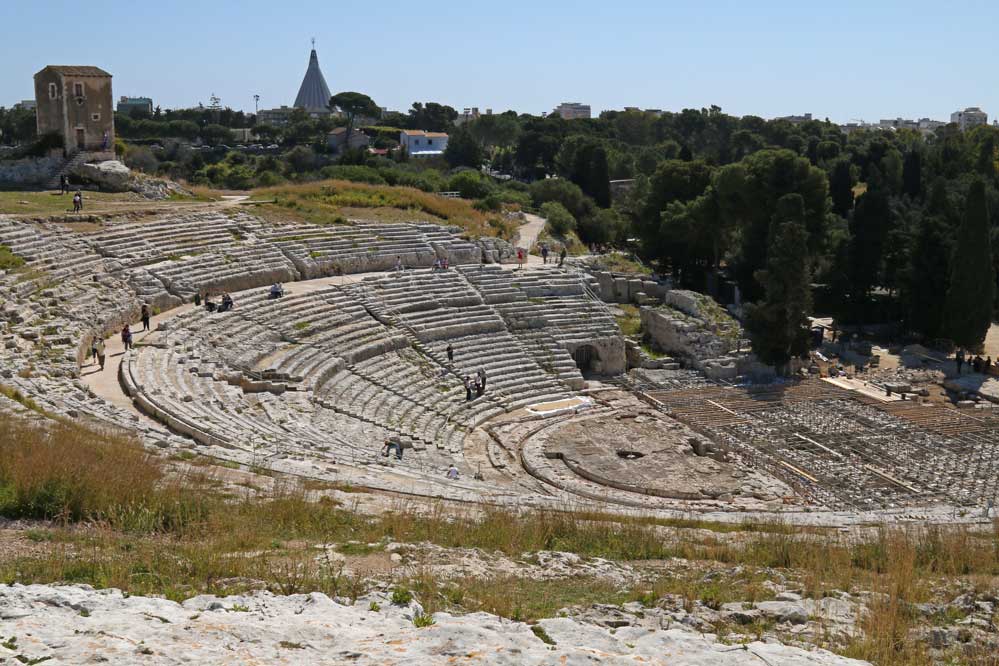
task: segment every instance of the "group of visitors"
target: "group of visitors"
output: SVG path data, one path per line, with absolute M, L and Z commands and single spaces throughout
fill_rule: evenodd
M 979 355 L 976 355 L 972 358 L 965 354 L 964 349 L 958 349 L 955 356 L 955 362 L 958 376 L 962 371 L 962 367 L 966 364 L 973 372 L 983 374 L 992 374 L 994 365 L 990 355 L 984 359 Z
M 90 348 L 90 359 L 99 366 L 100 371 L 104 371 L 106 359 L 106 344 L 103 336 L 100 332 L 95 330 L 92 334 Z M 122 328 L 119 334 L 122 344 L 124 350 L 127 351 L 134 348 L 134 344 L 133 333 L 129 324 L 125 324 Z M 148 304 L 143 303 L 140 312 L 140 320 L 143 327 L 142 331 L 150 331 L 151 315 L 151 311 Z
M 212 295 L 209 291 L 204 297 L 204 307 L 207 312 L 218 312 L 220 313 L 229 311 L 234 308 L 234 301 L 228 292 L 223 292 L 220 303 L 215 303 L 212 299 Z M 200 293 L 196 293 L 194 300 L 196 307 L 202 303 L 202 298 Z
M 549 264 L 550 249 L 547 243 L 542 243 L 540 247 L 540 251 L 544 264 Z M 563 267 L 567 254 L 567 248 L 563 245 L 559 251 L 558 260 L 558 267 Z M 522 265 L 521 256 L 522 250 L 518 249 L 518 259 Z M 555 262 L 554 257 L 552 261 L 553 265 Z
M 447 257 L 435 259 L 432 269 L 432 272 L 447 271 L 448 269 L 448 261 Z
M 466 390 L 466 401 L 473 401 L 473 392 L 475 398 L 480 397 L 485 393 L 486 387 L 486 373 L 481 367 L 475 375 L 468 375 L 464 378 L 463 383 Z

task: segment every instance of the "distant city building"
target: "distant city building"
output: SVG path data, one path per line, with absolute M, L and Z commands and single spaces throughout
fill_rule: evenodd
M 347 131 L 345 127 L 338 127 L 329 133 L 327 139 L 328 145 L 335 153 L 339 153 L 343 149 L 346 142 L 346 137 Z M 353 149 L 362 148 L 366 148 L 370 142 L 370 138 L 365 134 L 355 129 L 351 134 L 349 143 L 349 147 Z
M 258 140 L 253 128 L 228 128 L 233 141 L 237 143 L 249 143 Z
M 945 126 L 947 122 L 934 120 L 925 117 L 918 120 L 906 119 L 900 117 L 893 119 L 882 119 L 877 123 L 870 123 L 860 120 L 838 126 L 846 134 L 862 130 L 881 130 L 886 131 L 909 130 L 917 131 L 924 137 L 931 135 L 940 127 Z
M 802 115 L 792 115 L 781 117 L 776 118 L 775 120 L 783 120 L 795 125 L 814 120 L 811 113 L 807 113 Z
M 126 115 L 131 115 L 133 110 L 152 115 L 154 107 L 152 99 L 147 97 L 133 97 L 121 96 L 117 104 L 116 112 Z
M 97 67 L 89 66 L 57 66 L 49 65 L 34 75 L 37 110 L 36 119 L 38 135 L 55 132 L 63 137 L 65 150 L 69 153 L 80 151 L 111 151 L 114 140 L 114 125 L 111 74 Z
M 291 114 L 295 110 L 291 107 L 286 106 L 282 106 L 274 109 L 262 109 L 257 112 L 257 124 L 261 125 L 282 126 L 288 124 Z
M 987 114 L 977 107 L 969 107 L 961 111 L 957 111 L 951 114 L 950 122 L 957 124 L 961 131 L 965 131 L 975 127 L 987 124 Z
M 624 112 L 637 112 L 654 115 L 658 117 L 663 115 L 663 111 L 660 109 L 642 109 L 638 107 L 628 106 L 624 107 Z
M 412 157 L 430 157 L 442 155 L 447 147 L 449 137 L 447 133 L 435 132 L 428 132 L 421 130 L 401 130 L 399 142 Z
M 554 109 L 553 114 L 559 115 L 562 118 L 567 120 L 578 119 L 587 119 L 591 118 L 591 106 L 579 103 L 565 102 Z
M 23 100 L 13 105 L 13 109 L 22 110 L 34 110 L 37 108 L 37 104 L 36 100 Z
M 454 125 L 459 126 L 482 117 L 480 115 L 492 115 L 493 111 L 489 108 L 486 109 L 484 114 L 480 114 L 479 107 L 465 107 L 463 110 L 455 120 Z

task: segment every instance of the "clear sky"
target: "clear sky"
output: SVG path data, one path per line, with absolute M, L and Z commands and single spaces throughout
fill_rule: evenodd
M 731 114 L 770 117 L 808 112 L 840 122 L 905 116 L 945 119 L 958 107 L 980 106 L 993 117 L 999 113 L 999 88 L 996 84 L 995 26 L 999 24 L 999 4 L 995 0 L 948 3 L 843 0 L 835 3 L 757 1 L 583 0 L 425 1 L 273 0 L 134 0 L 130 1 L 0 0 L 0 106 L 33 97 L 32 74 L 47 64 L 93 64 L 111 71 L 115 95 L 149 96 L 163 108 L 193 106 L 217 93 L 225 106 L 252 111 L 256 92 L 262 109 L 292 103 L 307 65 L 310 38 L 315 36 L 321 65 L 332 92 L 355 90 L 367 93 L 380 105 L 403 111 L 414 101 L 439 101 L 460 109 L 467 106 L 535 113 L 548 112 L 561 101 L 589 102 L 595 111 L 631 106 L 672 110 L 716 104 Z

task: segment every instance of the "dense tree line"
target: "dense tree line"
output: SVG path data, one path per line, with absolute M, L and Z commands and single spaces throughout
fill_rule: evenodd
M 354 114 L 314 119 L 297 110 L 285 128 L 255 127 L 262 140 L 284 146 L 279 156 L 195 152 L 174 141 L 153 155 L 134 148 L 129 159 L 153 171 L 231 188 L 337 175 L 375 182 L 410 184 L 429 190 L 455 189 L 493 210 L 507 202 L 546 209 L 561 230 L 589 244 L 630 244 L 645 260 L 681 285 L 703 290 L 723 278 L 736 281 L 745 299 L 758 305 L 747 313 L 752 326 L 769 329 L 801 320 L 813 301 L 816 309 L 847 322 L 901 321 L 903 333 L 975 346 L 994 310 L 999 256 L 990 249 L 997 232 L 990 214 L 999 202 L 999 128 L 983 127 L 964 133 L 951 124 L 926 137 L 912 131 L 858 131 L 847 135 L 829 121 L 792 122 L 726 115 L 717 107 L 673 113 L 606 112 L 598 118 L 577 121 L 500 112 L 457 125 L 458 113 L 451 107 L 431 102 L 415 103 L 407 113 L 379 113 L 367 96 Z M 226 142 L 227 125 L 254 124 L 254 117 L 210 110 L 156 111 L 148 118 L 117 118 L 120 136 L 196 138 L 211 145 Z M 352 150 L 334 159 L 324 143 L 329 130 L 353 122 L 371 137 L 375 147 L 393 148 L 400 128 L 446 131 L 452 136 L 444 159 L 409 163 L 403 153 L 386 160 Z M 0 111 L 4 140 L 27 127 L 24 114 Z M 800 340 L 789 334 L 774 335 L 780 355 L 797 353 Z M 783 281 L 785 274 L 809 282 L 808 299 Z M 512 179 L 498 182 L 478 173 L 483 165 Z M 610 182 L 631 181 L 627 192 L 612 197 Z M 796 306 L 775 314 L 792 294 Z

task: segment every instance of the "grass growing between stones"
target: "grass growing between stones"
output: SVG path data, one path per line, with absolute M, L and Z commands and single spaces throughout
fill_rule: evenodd
M 637 336 L 641 334 L 642 325 L 639 311 L 636 306 L 628 304 L 624 304 L 618 306 L 623 313 L 623 315 L 615 317 L 620 328 L 623 334 L 627 336 Z
M 408 221 L 432 221 L 461 227 L 471 237 L 489 236 L 512 237 L 515 223 L 476 210 L 470 202 L 456 199 L 448 199 L 413 188 L 359 183 L 339 180 L 328 180 L 314 183 L 279 186 L 255 190 L 253 194 L 254 199 L 273 200 L 274 204 L 260 204 L 255 208 L 265 217 L 275 216 L 317 223 L 324 223 L 358 210 L 381 211 L 388 210 L 403 211 Z

